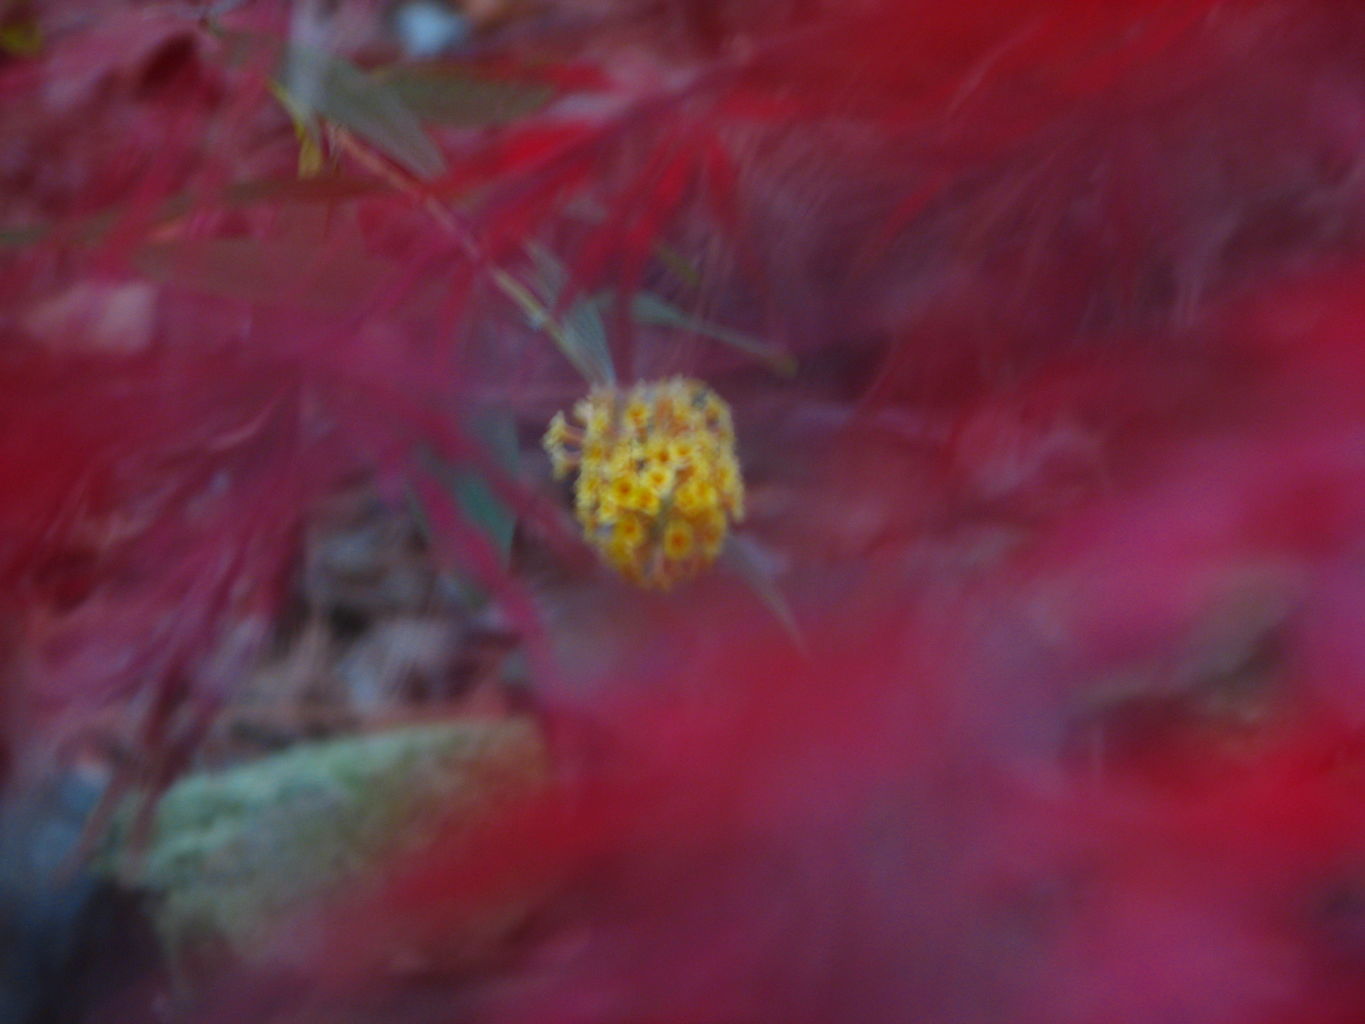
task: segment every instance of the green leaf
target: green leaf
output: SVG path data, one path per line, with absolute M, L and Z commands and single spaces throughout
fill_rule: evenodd
M 550 313 L 568 280 L 568 273 L 550 251 L 532 244 L 528 249 L 534 264 L 539 297 L 503 270 L 495 272 L 495 279 L 502 290 L 520 306 L 532 326 L 549 333 L 561 351 L 591 385 L 614 385 L 616 377 L 605 328 L 597 303 L 592 297 L 585 296 L 568 309 L 560 320 L 555 320 Z
M 152 222 L 157 225 L 169 223 L 195 209 L 238 209 L 269 202 L 306 204 L 311 203 L 329 204 L 373 194 L 387 187 L 369 181 L 341 176 L 320 176 L 307 179 L 264 179 L 242 182 L 227 187 L 215 202 L 212 197 L 184 192 L 170 196 L 162 203 Z M 101 240 L 126 212 L 126 206 L 121 204 L 57 229 L 48 224 L 0 229 L 0 247 L 21 247 L 41 241 L 58 229 L 75 242 L 95 243 Z
M 476 473 L 465 470 L 458 470 L 452 474 L 451 485 L 456 499 L 467 518 L 477 526 L 492 540 L 505 564 L 509 561 L 516 520 L 515 513 L 494 492 L 485 479 Z M 506 410 L 485 412 L 473 419 L 470 429 L 483 443 L 496 463 L 514 476 L 520 467 L 515 418 Z
M 307 48 L 295 47 L 288 50 L 279 81 L 291 99 L 291 107 L 305 115 L 314 111 L 359 136 L 419 178 L 430 179 L 446 173 L 447 165 L 440 151 L 425 133 L 416 114 L 411 110 L 393 85 L 366 73 L 342 58 Z
M 774 615 L 791 638 L 798 649 L 804 652 L 806 648 L 805 642 L 790 606 L 777 583 L 771 557 L 758 543 L 747 537 L 731 534 L 722 552 L 721 563 L 740 576 Z
M 478 78 L 461 69 L 443 65 L 390 67 L 377 75 L 418 117 L 424 120 L 460 127 L 476 127 L 511 122 L 540 110 L 555 96 L 555 89 L 546 83 L 509 81 Z
M 351 250 L 294 240 L 284 242 L 245 238 L 205 238 L 144 245 L 134 253 L 133 262 L 142 273 L 157 281 L 205 293 L 256 303 L 284 303 L 333 310 L 369 295 L 398 269 L 393 264 Z
M 41 52 L 44 40 L 41 28 L 34 17 L 16 19 L 0 25 L 0 53 L 15 57 L 32 57 Z
M 231 208 L 244 207 L 264 202 L 301 203 L 331 203 L 372 195 L 387 190 L 385 186 L 369 181 L 341 175 L 321 175 L 306 179 L 263 179 L 247 181 L 229 186 L 224 193 L 224 204 Z M 178 200 L 187 209 L 191 208 L 188 199 Z
M 39 241 L 47 234 L 50 229 L 44 226 L 29 226 L 0 229 L 0 247 L 7 248 L 21 248 Z
M 679 252 L 673 247 L 662 242 L 657 242 L 654 247 L 654 253 L 660 261 L 673 275 L 681 283 L 694 290 L 700 288 L 702 281 L 701 273 Z
M 597 307 L 585 297 L 574 304 L 565 312 L 562 322 L 566 337 L 567 347 L 573 349 L 577 357 L 576 364 L 589 382 L 599 384 L 613 384 L 616 378 L 604 323 Z
M 273 83 L 271 87 L 273 93 L 289 115 L 299 144 L 298 176 L 305 179 L 315 177 L 321 173 L 325 164 L 325 160 L 317 120 L 314 116 L 300 107 L 283 87 L 277 83 Z
M 755 338 L 747 334 L 718 325 L 689 314 L 652 293 L 640 292 L 632 298 L 632 313 L 640 323 L 679 329 L 721 342 L 762 360 L 777 372 L 788 375 L 795 372 L 796 362 L 793 356 L 778 347 Z

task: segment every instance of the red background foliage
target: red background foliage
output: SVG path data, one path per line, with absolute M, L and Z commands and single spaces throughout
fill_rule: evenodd
M 424 181 L 343 148 L 324 178 L 297 180 L 295 133 L 268 90 L 268 57 L 234 57 L 220 28 L 282 38 L 291 27 L 272 4 L 241 4 L 210 24 L 197 4 L 41 4 L 42 51 L 1 64 L 0 559 L 12 658 L 5 678 L 9 767 L 45 766 L 55 743 L 117 697 L 153 689 L 173 706 L 215 710 L 270 629 L 309 504 L 356 473 L 431 496 L 424 451 L 498 473 L 470 436 L 474 412 L 510 408 L 526 439 L 580 388 L 562 357 L 488 283 L 494 265 L 518 270 L 528 238 L 550 248 L 569 273 L 555 312 L 605 287 L 610 344 L 621 375 L 703 374 L 734 402 L 752 501 L 748 532 L 768 549 L 800 631 L 799 645 L 748 588 L 723 575 L 664 598 L 639 598 L 603 577 L 562 593 L 502 565 L 453 505 L 436 517 L 443 551 L 486 583 L 528 637 L 578 630 L 596 654 L 538 679 L 548 719 L 568 737 L 568 782 L 467 849 L 442 846 L 406 865 L 381 901 L 341 908 L 310 976 L 224 981 L 201 1020 L 736 1021 L 1351 1022 L 1365 1013 L 1365 816 L 1362 786 L 1365 440 L 1361 220 L 1365 210 L 1365 15 L 1352 4 L 1316 0 L 773 4 L 674 2 L 581 5 L 501 30 L 473 60 L 484 72 L 554 81 L 556 101 L 506 127 L 436 131 L 447 170 Z M 513 955 L 429 981 L 395 976 L 383 956 L 394 935 L 428 942 L 513 893 L 554 891 Z M 730 348 L 635 323 L 627 300 L 643 288 L 796 355 L 797 375 L 779 378 Z M 497 479 L 540 538 L 564 538 L 548 485 Z M 698 269 L 695 291 L 666 273 L 660 242 Z

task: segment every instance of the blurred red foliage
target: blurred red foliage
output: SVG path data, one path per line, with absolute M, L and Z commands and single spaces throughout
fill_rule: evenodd
M 225 979 L 193 1019 L 581 1022 L 1169 1021 L 1348 1024 L 1365 1008 L 1365 564 L 1365 237 L 1365 10 L 1333 0 L 721 2 L 562 3 L 499 29 L 465 64 L 491 77 L 553 83 L 553 102 L 508 124 L 432 128 L 443 172 L 423 176 L 359 132 L 323 134 L 327 171 L 299 179 L 296 129 L 270 89 L 279 41 L 310 25 L 362 66 L 392 60 L 374 3 L 339 4 L 327 22 L 310 5 L 53 2 L 35 6 L 39 52 L 0 56 L 0 520 L 6 768 L 48 764 L 53 746 L 115 700 L 154 691 L 163 710 L 192 709 L 185 736 L 151 715 L 146 741 L 186 746 L 269 637 L 310 504 L 357 475 L 430 502 L 437 549 L 484 584 L 535 647 L 542 703 L 569 756 L 566 782 L 474 844 L 440 845 L 409 863 L 379 901 L 336 908 L 309 977 Z M 532 282 L 531 242 L 565 268 L 546 311 L 557 318 L 598 293 L 621 376 L 687 372 L 711 379 L 735 406 L 751 497 L 751 534 L 765 545 L 799 628 L 798 643 L 749 589 L 721 576 L 659 599 L 595 577 L 556 589 L 505 563 L 429 473 L 432 453 L 486 474 L 538 541 L 563 539 L 548 485 L 500 469 L 469 429 L 478 413 L 509 409 L 525 439 L 581 389 L 565 361 L 496 285 L 499 273 Z M 795 378 L 775 378 L 740 350 L 636 320 L 630 299 L 644 291 L 798 356 Z M 510 952 L 472 966 L 444 945 L 450 932 L 530 893 L 539 908 Z M 556 667 L 553 636 L 610 653 Z M 394 969 L 394 944 L 419 949 L 422 971 Z

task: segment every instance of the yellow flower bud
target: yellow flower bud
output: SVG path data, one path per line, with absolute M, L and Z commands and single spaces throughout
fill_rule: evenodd
M 574 406 L 574 416 L 586 426 L 581 433 L 567 426 L 561 413 L 552 419 L 543 441 L 557 472 L 578 466 L 574 505 L 586 539 L 613 568 L 640 585 L 667 588 L 701 570 L 719 555 L 731 520 L 742 516 L 743 490 L 728 407 L 715 393 L 698 381 L 676 377 L 665 381 L 638 384 L 623 392 L 613 388 L 597 388 Z M 566 448 L 570 443 L 580 446 L 579 452 Z

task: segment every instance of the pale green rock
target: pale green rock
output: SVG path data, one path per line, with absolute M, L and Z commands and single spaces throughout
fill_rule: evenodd
M 158 927 L 173 959 L 190 950 L 224 947 L 244 962 L 279 958 L 278 929 L 305 917 L 331 895 L 359 896 L 382 879 L 383 868 L 397 855 L 419 848 L 442 826 L 475 826 L 503 803 L 531 793 L 547 776 L 545 749 L 533 725 L 523 720 L 431 724 L 304 745 L 244 766 L 187 777 L 165 793 L 159 803 L 150 841 L 140 858 L 134 857 L 133 882 L 153 896 Z

